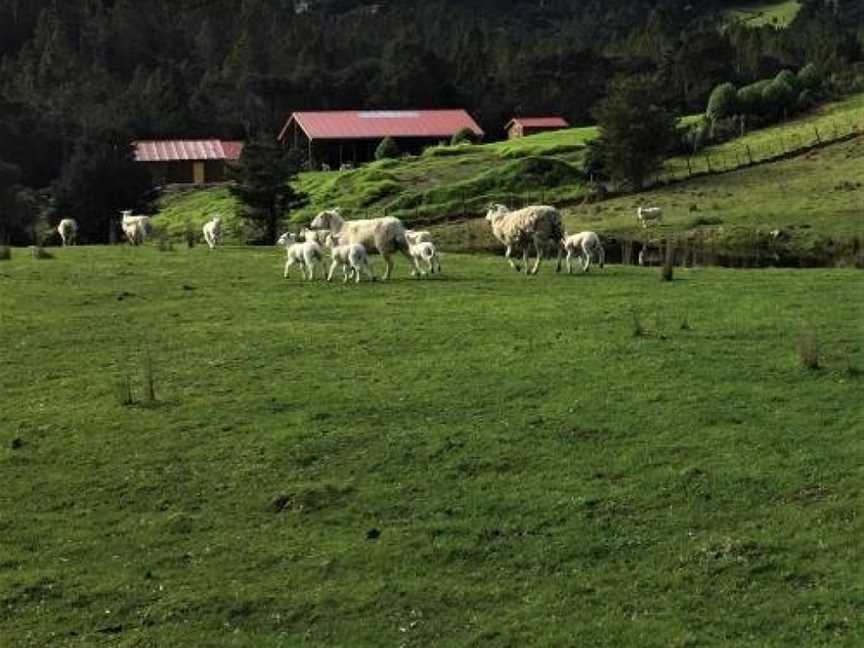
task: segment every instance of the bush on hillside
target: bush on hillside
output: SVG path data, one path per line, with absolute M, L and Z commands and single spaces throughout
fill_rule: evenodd
M 399 157 L 400 153 L 400 150 L 395 140 L 391 137 L 385 137 L 380 143 L 376 149 L 374 155 L 376 160 L 391 159 Z
M 725 119 L 737 114 L 738 112 L 738 91 L 732 83 L 725 83 L 716 87 L 711 94 L 707 107 L 706 113 L 709 118 L 714 121 Z
M 809 63 L 799 70 L 797 77 L 802 87 L 813 92 L 820 90 L 822 85 L 822 76 L 817 66 L 813 63 Z
M 793 86 L 788 83 L 785 79 L 776 78 L 766 85 L 762 93 L 762 98 L 765 111 L 776 118 L 787 117 L 796 110 L 798 94 Z

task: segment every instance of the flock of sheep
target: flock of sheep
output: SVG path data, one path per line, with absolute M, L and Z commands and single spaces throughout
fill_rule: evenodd
M 392 217 L 347 221 L 338 207 L 320 212 L 299 235 L 285 232 L 276 243 L 286 249 L 286 260 L 283 276 L 287 278 L 292 267 L 299 264 L 304 278 L 313 280 L 319 267 L 323 278 L 331 281 L 337 269 L 341 268 L 344 283 L 352 279 L 358 284 L 363 276 L 375 280 L 368 253 L 374 249 L 386 264 L 382 279 L 388 279 L 393 271 L 393 254 L 402 253 L 408 257 L 412 265 L 412 275 L 421 277 L 441 271 L 440 255 L 429 231 L 408 230 L 399 219 Z M 557 258 L 556 271 L 560 271 L 562 258 L 565 253 L 568 274 L 573 272 L 572 261 L 581 259 L 583 273 L 587 272 L 595 258 L 602 269 L 605 263 L 605 252 L 601 239 L 595 232 L 587 231 L 569 235 L 564 232 L 559 211 L 552 206 L 536 205 L 512 211 L 502 204 L 491 204 L 485 217 L 496 240 L 506 247 L 505 258 L 513 269 L 528 274 L 536 274 L 544 256 L 553 252 Z M 153 230 L 150 216 L 134 216 L 131 211 L 122 211 L 121 226 L 127 241 L 134 246 L 141 245 Z M 217 215 L 202 227 L 203 238 L 211 250 L 222 242 L 221 220 Z M 67 218 L 60 222 L 57 229 L 64 246 L 76 244 L 78 227 L 76 220 Z M 643 227 L 662 221 L 662 211 L 658 208 L 638 207 L 637 218 Z M 330 255 L 329 271 L 324 271 L 325 249 Z M 522 267 L 513 257 L 514 253 L 522 253 Z M 532 251 L 536 257 L 532 267 L 528 262 Z

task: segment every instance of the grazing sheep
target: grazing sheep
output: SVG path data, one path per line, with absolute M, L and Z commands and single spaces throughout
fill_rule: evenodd
M 326 163 L 322 163 L 321 166 L 321 171 L 323 172 L 327 172 L 331 171 L 331 169 L 330 165 Z
M 203 235 L 206 242 L 211 250 L 216 248 L 220 244 L 222 239 L 221 219 L 218 215 L 203 225 Z
M 345 162 L 340 165 L 339 172 L 354 170 L 354 164 L 351 162 Z
M 561 264 L 561 242 L 563 235 L 559 211 L 552 206 L 532 206 L 511 212 L 505 205 L 493 204 L 489 208 L 485 219 L 490 223 L 494 237 L 506 247 L 505 258 L 514 270 L 519 271 L 521 267 L 510 258 L 514 248 L 521 248 L 526 274 L 537 274 L 542 258 L 544 249 L 553 245 L 557 252 L 556 272 L 560 272 Z M 537 256 L 534 266 L 530 271 L 528 267 L 529 249 L 533 245 Z
M 77 242 L 78 223 L 74 219 L 68 218 L 64 218 L 59 222 L 57 229 L 62 241 L 62 246 L 74 246 Z
M 658 207 L 643 207 L 641 206 L 637 208 L 637 218 L 643 228 L 647 228 L 649 223 L 662 223 L 662 209 Z
M 433 243 L 431 232 L 424 230 L 409 230 L 411 229 L 405 231 L 406 238 L 411 245 L 414 245 L 418 243 L 426 242 Z
M 434 244 L 429 241 L 424 241 L 414 244 L 409 242 L 409 251 L 414 261 L 414 265 L 418 269 L 411 274 L 419 271 L 420 276 L 424 276 L 428 273 L 433 275 L 436 271 L 441 272 L 440 258 Z M 426 265 L 426 271 L 422 270 L 424 262 Z
M 123 232 L 130 244 L 134 246 L 143 244 L 152 231 L 152 225 L 150 216 L 132 216 L 131 210 L 126 210 L 121 212 L 122 218 L 121 225 Z
M 582 257 L 583 261 L 582 272 L 587 272 L 590 266 L 592 258 L 596 255 L 601 269 L 605 266 L 605 251 L 602 243 L 599 237 L 595 232 L 588 231 L 584 231 L 579 233 L 571 235 L 565 235 L 563 243 L 563 247 L 566 254 L 567 273 L 572 273 L 571 261 L 572 256 Z
M 347 283 L 350 277 L 354 276 L 356 284 L 361 282 L 361 274 L 366 273 L 373 282 L 375 279 L 365 247 L 361 244 L 340 244 L 339 239 L 329 232 L 326 237 L 326 245 L 330 250 L 332 261 L 327 277 L 327 282 L 331 281 L 336 268 L 341 265 L 343 273 L 343 283 Z
M 309 226 L 314 229 L 329 229 L 342 245 L 361 244 L 366 250 L 375 249 L 383 257 L 385 264 L 383 279 L 389 279 L 394 264 L 390 257 L 399 250 L 414 262 L 410 254 L 404 226 L 401 221 L 393 217 L 387 217 L 364 220 L 347 221 L 342 217 L 340 209 L 336 208 L 324 211 L 318 214 Z
M 324 275 L 323 262 L 323 252 L 321 246 L 313 241 L 297 242 L 296 235 L 286 232 L 277 240 L 277 244 L 285 247 L 286 255 L 286 263 L 284 269 L 283 278 L 288 278 L 290 269 L 294 264 L 299 264 L 305 279 L 311 280 L 315 278 L 315 269 L 322 266 L 322 279 Z

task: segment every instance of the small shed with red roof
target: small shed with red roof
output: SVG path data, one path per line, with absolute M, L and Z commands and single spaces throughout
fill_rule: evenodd
M 136 162 L 145 165 L 159 184 L 200 184 L 226 181 L 226 163 L 238 160 L 243 148 L 243 142 L 211 139 L 209 140 L 141 140 L 132 143 Z
M 373 160 L 375 149 L 385 137 L 394 138 L 402 152 L 418 153 L 425 147 L 447 141 L 462 129 L 470 129 L 478 139 L 485 134 L 465 110 L 385 110 L 363 111 L 317 111 L 292 113 L 278 136 L 279 141 L 286 147 L 305 149 L 313 168 L 325 164 L 333 168 L 348 162 L 355 163 Z
M 505 127 L 508 134 L 508 139 L 514 139 L 538 133 L 569 128 L 569 123 L 561 117 L 517 117 L 510 120 Z

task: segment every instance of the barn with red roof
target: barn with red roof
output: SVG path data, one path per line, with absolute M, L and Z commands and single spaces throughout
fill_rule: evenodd
M 560 117 L 515 117 L 509 121 L 505 127 L 509 139 L 513 139 L 538 133 L 569 128 L 569 123 L 564 119 Z
M 182 183 L 199 184 L 224 181 L 226 177 L 226 164 L 239 159 L 243 146 L 243 142 L 210 139 L 206 140 L 143 140 L 133 142 L 135 160 L 149 169 L 158 184 Z
M 305 149 L 313 166 L 317 167 L 323 164 L 335 168 L 344 163 L 357 163 L 373 160 L 375 149 L 385 137 L 394 138 L 402 152 L 418 153 L 425 147 L 447 141 L 462 129 L 469 129 L 478 138 L 483 136 L 483 131 L 465 110 L 458 109 L 445 110 L 386 110 L 364 111 L 320 111 L 292 113 L 278 136 L 285 147 Z

